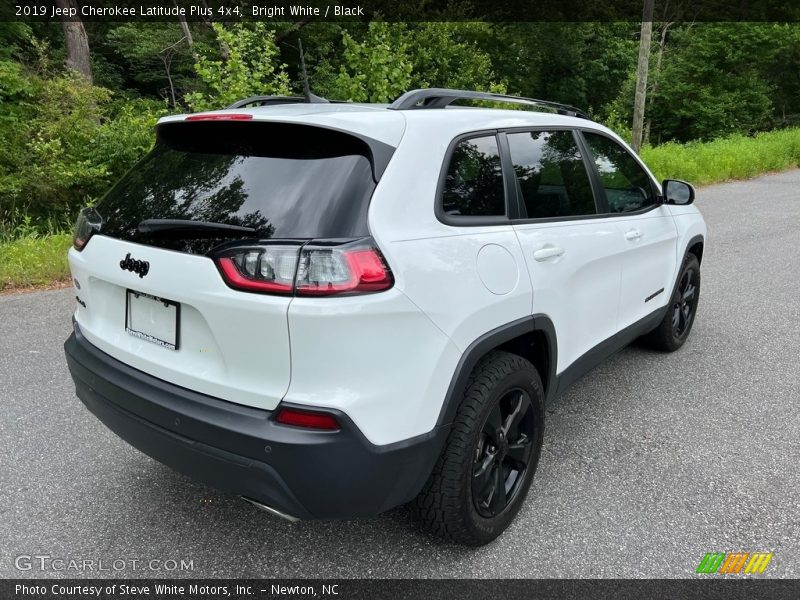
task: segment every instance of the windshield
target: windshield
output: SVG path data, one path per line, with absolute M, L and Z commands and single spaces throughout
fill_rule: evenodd
M 375 187 L 368 144 L 354 136 L 316 127 L 277 123 L 196 122 L 161 125 L 155 148 L 112 188 L 96 208 L 103 220 L 100 234 L 188 252 L 205 252 L 227 239 L 218 231 L 139 231 L 138 224 L 145 219 L 185 219 L 255 228 L 257 238 L 348 238 L 368 235 L 366 220 L 368 204 Z

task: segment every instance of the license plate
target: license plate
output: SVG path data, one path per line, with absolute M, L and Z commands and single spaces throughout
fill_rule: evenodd
M 126 301 L 126 318 L 125 329 L 128 334 L 172 350 L 177 350 L 179 339 L 179 327 L 180 303 L 131 290 L 127 290 Z

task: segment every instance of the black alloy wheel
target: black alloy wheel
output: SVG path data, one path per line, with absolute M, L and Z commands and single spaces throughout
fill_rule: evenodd
M 692 320 L 694 310 L 696 306 L 697 287 L 694 282 L 693 270 L 687 269 L 683 274 L 679 283 L 677 293 L 673 300 L 672 322 L 673 334 L 677 337 L 682 337 L 686 332 Z
M 522 507 L 533 480 L 541 452 L 544 430 L 544 390 L 539 372 L 533 364 L 521 356 L 494 349 L 481 359 L 471 373 L 443 449 L 427 482 L 413 504 L 413 516 L 427 530 L 450 541 L 475 546 L 489 543 L 506 530 Z
M 650 332 L 643 336 L 643 341 L 649 346 L 654 349 L 667 352 L 673 352 L 680 348 L 688 338 L 695 320 L 700 297 L 701 279 L 700 263 L 697 257 L 690 253 L 685 259 L 675 285 L 670 302 L 664 308 L 664 314 L 659 324 Z
M 505 394 L 494 406 L 487 416 L 476 446 L 471 485 L 473 502 L 478 513 L 485 518 L 495 517 L 502 513 L 517 494 L 531 458 L 535 436 L 535 426 L 531 401 L 527 393 L 520 389 L 514 389 Z

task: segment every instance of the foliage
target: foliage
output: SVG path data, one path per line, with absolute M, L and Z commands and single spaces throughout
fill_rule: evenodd
M 66 73 L 59 76 L 43 79 L 30 78 L 30 87 L 23 92 L 31 98 L 23 116 L 4 107 L 0 111 L 0 127 L 9 134 L 0 153 L 0 215 L 6 219 L 11 215 L 31 215 L 40 219 L 73 213 L 77 207 L 97 198 L 152 145 L 155 117 L 161 104 L 145 100 L 113 100 L 109 90 L 89 85 L 79 77 Z
M 683 179 L 699 185 L 753 177 L 759 174 L 800 166 L 800 127 L 757 134 L 753 137 L 736 134 L 709 142 L 691 142 L 684 144 L 669 142 L 656 147 L 644 147 L 642 157 L 659 179 L 670 178 Z
M 58 23 L 0 23 L 0 214 L 0 239 L 48 237 L 66 228 L 79 206 L 95 201 L 152 146 L 155 120 L 167 112 L 216 109 L 253 94 L 301 94 L 302 84 L 296 39 L 302 36 L 313 91 L 330 99 L 387 102 L 413 87 L 451 87 L 499 91 L 563 102 L 587 109 L 591 115 L 629 139 L 638 41 L 638 23 L 522 23 L 446 22 L 446 12 L 442 22 L 297 22 L 187 23 L 194 44 L 191 48 L 179 22 L 86 22 L 97 84 L 93 87 L 64 71 L 64 35 Z M 646 115 L 652 146 L 642 152 L 657 172 L 703 184 L 798 165 L 798 130 L 755 132 L 800 125 L 800 26 L 796 23 L 677 23 L 670 24 L 660 53 L 661 35 L 655 35 Z M 653 67 L 660 54 L 661 69 Z M 173 90 L 177 106 L 171 106 Z
M 325 87 L 333 98 L 362 102 L 389 102 L 407 90 L 418 87 L 448 87 L 504 91 L 506 86 L 495 81 L 491 59 L 470 37 L 482 24 L 440 23 L 390 24 L 373 20 L 362 38 L 357 39 L 347 31 L 342 32 L 343 50 L 338 72 L 333 78 L 326 76 L 325 69 L 332 69 L 330 64 L 321 67 L 323 80 L 331 80 Z
M 192 85 L 194 61 L 187 41 L 177 23 L 126 23 L 108 31 L 106 41 L 120 58 L 124 69 L 130 79 L 140 90 L 156 94 L 164 99 L 171 99 L 173 87 L 178 98 Z
M 185 98 L 188 105 L 195 111 L 223 108 L 239 99 L 255 95 L 288 95 L 290 91 L 290 83 L 285 64 L 279 62 L 279 51 L 275 41 L 275 34 L 263 21 L 250 24 L 237 24 L 227 28 L 217 23 L 212 26 L 219 40 L 230 51 L 225 61 L 212 51 L 207 49 L 199 56 L 195 67 L 197 74 L 207 87 L 207 91 L 198 91 L 187 94 Z
M 677 50 L 672 53 L 661 74 L 658 96 L 652 100 L 651 117 L 658 122 L 658 132 L 662 139 L 674 139 L 684 141 L 694 139 L 710 139 L 735 132 L 750 133 L 770 126 L 772 113 L 771 84 L 763 72 L 764 67 L 776 58 L 771 26 L 763 24 L 750 24 L 745 28 L 730 24 L 702 24 L 687 28 L 679 28 L 673 36 L 671 42 Z
M 409 51 L 409 42 L 406 28 L 404 23 L 394 27 L 386 23 L 372 22 L 369 26 L 366 38 L 359 43 L 347 32 L 342 33 L 344 46 L 343 63 L 337 76 L 333 82 L 334 89 L 338 90 L 341 99 L 359 102 L 387 102 L 409 88 L 413 66 L 408 55 Z

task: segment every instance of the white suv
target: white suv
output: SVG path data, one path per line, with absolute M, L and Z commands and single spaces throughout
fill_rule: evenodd
M 476 545 L 491 541 L 507 527 L 525 499 L 541 452 L 545 403 L 604 358 L 643 334 L 655 348 L 671 351 L 681 347 L 690 332 L 698 301 L 705 228 L 690 185 L 672 179 L 660 184 L 618 136 L 571 107 L 541 101 L 456 90 L 411 90 L 389 106 L 252 97 L 221 111 L 167 117 L 158 122 L 156 147 L 115 185 L 96 207 L 82 210 L 69 260 L 77 297 L 74 332 L 64 346 L 78 396 L 99 419 L 126 441 L 167 465 L 289 519 L 344 518 L 372 515 L 413 500 L 415 514 L 427 528 L 451 540 Z M 457 100 L 512 102 L 540 110 L 513 110 L 451 105 Z

